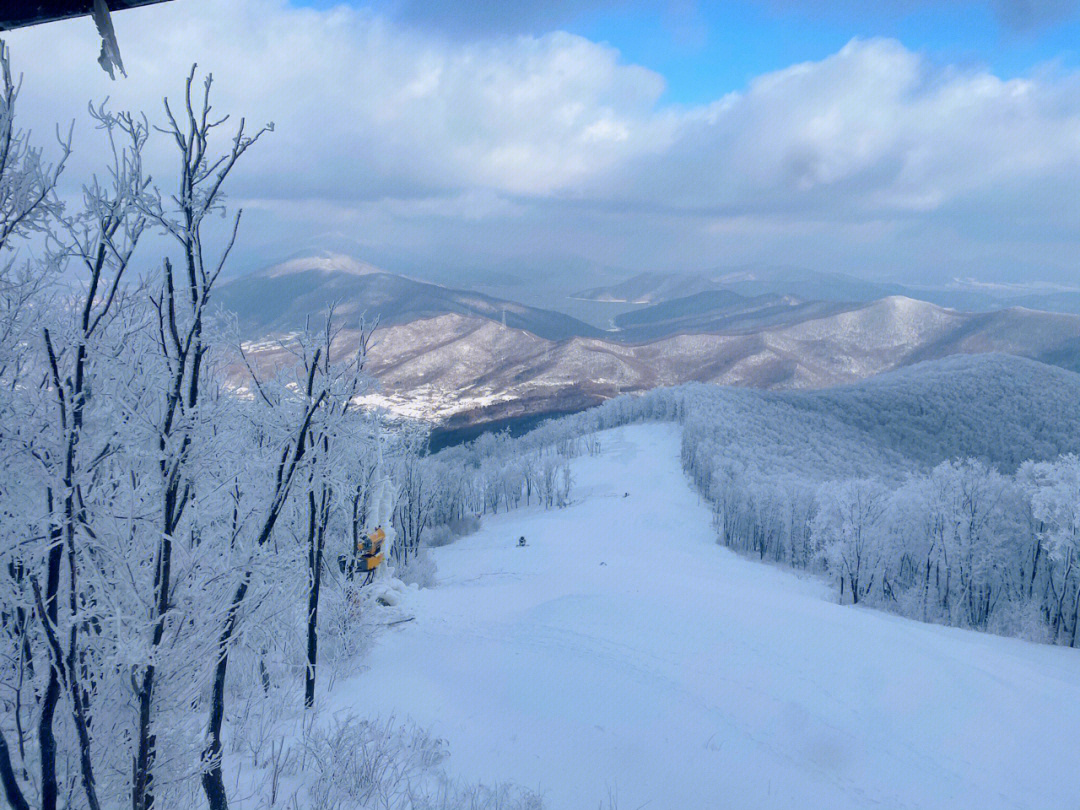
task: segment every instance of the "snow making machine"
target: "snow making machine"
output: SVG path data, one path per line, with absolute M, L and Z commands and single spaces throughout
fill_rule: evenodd
M 387 535 L 381 526 L 358 539 L 358 547 L 356 551 L 360 572 L 374 572 L 376 568 L 384 562 L 384 555 L 382 547 Z

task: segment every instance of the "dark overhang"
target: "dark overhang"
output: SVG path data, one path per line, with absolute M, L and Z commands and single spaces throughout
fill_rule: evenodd
M 94 5 L 93 0 L 0 0 L 0 31 L 2 31 L 79 16 L 91 15 Z M 166 0 L 104 0 L 108 8 L 112 12 L 168 1 Z

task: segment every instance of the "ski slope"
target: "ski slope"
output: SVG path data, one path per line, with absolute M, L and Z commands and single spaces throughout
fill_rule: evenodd
M 574 461 L 574 506 L 560 511 L 523 510 L 487 519 L 480 532 L 436 552 L 440 585 L 409 595 L 406 607 L 417 620 L 388 630 L 375 645 L 365 671 L 337 689 L 336 700 L 366 714 L 408 716 L 449 740 L 451 773 L 471 780 L 510 781 L 540 790 L 552 810 L 594 808 L 614 794 L 621 810 L 693 810 L 697 808 L 1034 808 L 1080 808 L 1080 652 L 914 622 L 876 611 L 834 604 L 822 583 L 737 556 L 715 545 L 708 514 L 680 472 L 678 433 L 669 425 L 626 427 L 602 434 L 602 455 Z M 514 547 L 522 533 L 529 547 Z

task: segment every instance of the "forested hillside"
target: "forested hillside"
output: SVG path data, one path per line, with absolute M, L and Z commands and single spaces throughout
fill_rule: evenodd
M 818 393 L 748 394 L 699 387 L 655 394 L 677 400 L 660 408 L 678 411 L 684 424 L 684 465 L 700 491 L 712 503 L 719 542 L 762 558 L 821 571 L 835 580 L 841 600 L 870 603 L 914 617 L 1075 645 L 1080 618 L 1080 482 L 1080 439 L 1075 430 L 1080 411 L 1080 376 L 1021 359 L 1001 356 L 975 356 L 922 364 L 845 388 Z
M 245 336 L 258 337 L 300 331 L 310 321 L 317 323 L 324 318 L 329 307 L 334 306 L 339 316 L 355 322 L 362 317 L 389 326 L 450 314 L 464 315 L 502 323 L 515 330 L 523 330 L 549 340 L 561 340 L 576 336 L 598 336 L 602 331 L 567 315 L 496 298 L 474 291 L 455 289 L 394 274 L 342 256 L 295 260 L 222 284 L 216 302 L 236 315 Z
M 1019 357 L 997 354 L 957 355 L 933 362 L 924 362 L 851 385 L 814 392 L 787 393 L 777 395 L 801 410 L 826 415 L 864 432 L 875 445 L 898 451 L 922 464 L 931 464 L 955 457 L 975 457 L 1010 472 L 1029 459 L 1045 460 L 1065 452 L 1080 452 L 1080 374 Z
M 850 386 L 819 392 L 762 392 L 697 384 L 656 390 L 638 397 L 620 397 L 586 413 L 550 423 L 518 440 L 492 438 L 439 454 L 432 459 L 487 470 L 443 501 L 480 512 L 518 505 L 524 481 L 536 475 L 516 457 L 515 448 L 566 445 L 603 427 L 654 419 L 678 421 L 683 427 L 683 464 L 699 492 L 711 504 L 718 542 L 762 559 L 820 572 L 834 581 L 840 600 L 871 604 L 917 618 L 1074 645 L 1080 628 L 1080 440 L 1075 428 L 1080 416 L 1080 375 L 1013 356 L 981 355 L 924 363 Z

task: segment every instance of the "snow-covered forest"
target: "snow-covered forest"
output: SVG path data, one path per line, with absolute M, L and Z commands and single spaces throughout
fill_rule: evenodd
M 833 581 L 840 601 L 872 605 L 913 618 L 1075 647 L 1080 608 L 1080 440 L 1074 428 L 1080 416 L 1080 375 L 1022 359 L 1000 355 L 978 355 L 925 363 L 852 386 L 819 392 L 773 393 L 700 385 L 655 390 L 639 397 L 621 397 L 583 414 L 549 423 L 520 440 L 533 446 L 562 447 L 567 455 L 583 451 L 583 438 L 600 429 L 641 421 L 677 421 L 683 426 L 683 460 L 685 471 L 711 506 L 719 543 L 760 559 L 824 574 Z M 482 443 L 436 455 L 430 463 L 450 458 L 499 471 L 470 480 L 476 492 L 447 494 L 446 502 L 498 508 L 518 504 L 521 472 L 511 441 L 486 437 Z
M 213 293 L 241 230 L 240 212 L 228 209 L 225 194 L 246 153 L 271 132 L 212 108 L 212 79 L 193 70 L 182 93 L 152 117 L 91 105 L 94 132 L 78 143 L 62 132 L 59 144 L 33 141 L 17 120 L 20 82 L 0 50 L 0 516 L 0 785 L 13 808 L 109 808 L 275 806 L 525 806 L 530 798 L 518 791 L 452 784 L 441 775 L 444 744 L 413 727 L 349 716 L 317 721 L 321 694 L 393 609 L 387 578 L 360 570 L 359 536 L 383 526 L 390 567 L 406 580 L 425 576 L 420 540 L 432 516 L 431 475 L 444 473 L 421 461 L 427 434 L 409 425 L 388 425 L 353 404 L 365 388 L 365 340 L 347 353 L 338 348 L 334 313 L 284 346 L 290 360 L 266 373 L 249 360 L 227 316 L 214 306 Z M 57 186 L 73 149 L 108 155 L 76 200 L 62 198 Z M 561 466 L 542 461 L 525 497 L 553 505 L 566 500 L 569 482 Z M 149 176 L 146 155 L 170 152 L 170 173 Z M 228 386 L 240 367 L 243 386 Z

